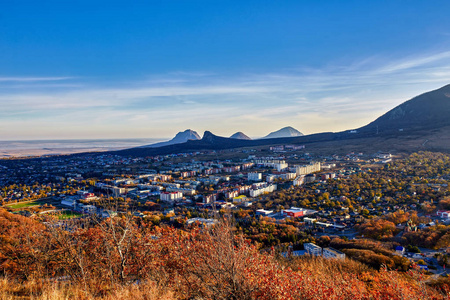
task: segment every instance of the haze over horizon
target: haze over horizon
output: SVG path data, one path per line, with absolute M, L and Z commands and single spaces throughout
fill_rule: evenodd
M 410 98 L 450 83 L 450 2 L 437 0 L 432 4 L 422 1 L 378 1 L 367 3 L 352 1 L 287 1 L 282 4 L 271 1 L 150 1 L 140 5 L 123 1 L 80 1 L 71 5 L 55 1 L 18 1 L 3 3 L 0 19 L 0 140 L 45 139 L 138 138 L 171 138 L 178 132 L 190 128 L 202 135 L 205 129 L 224 137 L 240 131 L 251 137 L 260 137 L 286 126 L 291 126 L 306 134 L 328 131 L 339 131 L 363 126 Z

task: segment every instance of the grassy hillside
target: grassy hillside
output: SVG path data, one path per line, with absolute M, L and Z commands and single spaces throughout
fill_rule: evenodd
M 209 230 L 194 227 L 188 230 L 182 230 L 166 227 L 150 227 L 128 216 L 97 222 L 87 222 L 84 229 L 65 231 L 50 222 L 46 226 L 38 222 L 0 210 L 0 277 L 0 299 L 128 299 L 132 298 L 141 299 L 446 299 L 449 295 L 448 282 L 431 285 L 431 280 L 415 269 L 406 273 L 385 269 L 378 271 L 351 260 L 338 261 L 319 258 L 284 259 L 270 253 L 262 253 L 248 241 L 234 234 L 234 229 L 225 222 Z

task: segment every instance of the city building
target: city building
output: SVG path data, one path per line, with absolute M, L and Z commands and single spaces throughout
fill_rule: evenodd
M 251 181 L 261 181 L 262 179 L 262 175 L 261 173 L 253 172 L 252 173 L 248 173 L 248 180 Z
M 170 192 L 180 192 L 184 194 L 184 195 L 188 195 L 191 196 L 196 194 L 196 190 L 195 189 L 185 188 L 181 188 L 169 187 L 165 189 L 167 190 L 165 191 Z
M 437 216 L 443 219 L 450 219 L 450 211 L 442 210 L 438 210 L 437 212 Z
M 258 159 L 253 161 L 255 164 L 273 168 L 277 169 L 277 171 L 280 171 L 285 169 L 288 168 L 288 164 L 283 160 L 265 159 Z
M 277 185 L 275 184 L 268 184 L 264 183 L 264 185 L 250 189 L 249 192 L 250 197 L 256 197 L 265 193 L 270 193 L 276 190 L 277 189 Z
M 302 208 L 298 208 L 292 207 L 291 209 L 287 209 L 282 211 L 282 214 L 287 217 L 294 217 L 292 218 L 304 216 L 306 213 L 308 211 Z
M 167 202 L 182 200 L 183 196 L 184 195 L 180 192 L 162 192 L 160 195 L 161 202 L 162 201 L 169 201 Z
M 305 180 L 305 175 L 299 175 L 294 179 L 293 184 L 295 186 L 300 186 L 304 184 Z
M 322 255 L 322 248 L 319 246 L 313 243 L 305 243 L 304 246 L 305 252 L 311 255 L 319 256 Z
M 273 213 L 273 210 L 269 210 L 260 209 L 256 210 L 256 216 L 265 216 L 269 215 Z
M 329 248 L 323 248 L 322 254 L 324 258 L 330 258 L 341 259 L 345 259 L 345 254 L 342 252 L 338 250 L 331 247 L 327 247 Z
M 306 165 L 296 166 L 296 174 L 299 175 L 305 175 L 321 171 L 321 166 L 320 162 L 316 162 L 308 165 Z
M 241 203 L 247 201 L 247 197 L 245 195 L 241 195 L 233 198 L 233 203 Z

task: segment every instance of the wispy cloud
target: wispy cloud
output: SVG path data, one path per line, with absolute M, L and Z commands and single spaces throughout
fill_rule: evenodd
M 73 77 L 4 77 L 0 76 L 0 82 L 32 82 L 51 81 L 57 81 L 73 79 Z
M 68 77 L 0 77 L 0 83 L 16 82 L 29 87 L 15 90 L 0 90 L 0 139 L 5 133 L 4 128 L 16 128 L 18 134 L 30 126 L 44 131 L 53 125 L 63 130 L 76 131 L 95 137 L 108 131 L 117 132 L 134 132 L 136 136 L 143 134 L 150 137 L 170 136 L 175 132 L 189 127 L 198 130 L 212 130 L 219 134 L 228 135 L 239 130 L 253 136 L 261 136 L 282 126 L 291 125 L 306 133 L 325 131 L 337 131 L 362 126 L 389 109 L 416 95 L 449 83 L 450 73 L 450 51 L 396 59 L 390 59 L 374 56 L 345 65 L 329 66 L 319 69 L 298 69 L 262 74 L 249 73 L 230 76 L 208 73 L 175 72 L 158 76 L 154 75 L 140 81 L 109 87 L 90 84 L 83 85 L 82 80 Z M 32 85 L 40 82 L 50 82 L 38 88 Z M 57 86 L 61 80 L 68 86 Z
M 418 68 L 429 65 L 435 63 L 450 59 L 450 51 L 443 52 L 426 55 L 411 57 L 393 62 L 376 70 L 376 72 L 381 73 L 392 73 L 411 69 Z

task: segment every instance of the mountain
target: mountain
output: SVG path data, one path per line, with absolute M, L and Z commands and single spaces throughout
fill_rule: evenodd
M 375 120 L 375 121 L 357 130 L 366 133 L 376 133 L 381 134 L 399 132 L 403 131 L 408 132 L 427 129 L 435 129 L 450 125 L 450 84 L 443 87 L 417 96 L 399 105 Z
M 290 127 L 285 127 L 277 131 L 271 133 L 264 137 L 263 138 L 263 139 L 278 138 L 294 137 L 303 136 L 303 134 L 294 128 L 289 126 Z
M 171 145 L 184 143 L 190 140 L 199 140 L 201 139 L 197 132 L 194 131 L 190 129 L 188 129 L 183 132 L 181 132 L 177 133 L 175 137 L 169 141 L 156 143 L 154 144 L 143 146 L 141 147 L 157 148 Z
M 241 132 L 237 132 L 231 136 L 229 137 L 232 139 L 248 140 L 250 140 L 252 139 L 243 133 Z
M 219 137 L 206 130 L 202 139 L 190 140 L 184 143 L 172 144 L 157 148 L 134 148 L 111 152 L 118 155 L 133 156 L 147 156 L 204 151 L 231 149 L 245 147 L 258 147 L 284 144 L 305 145 L 308 150 L 324 154 L 345 153 L 358 151 L 366 153 L 373 153 L 379 151 L 385 152 L 410 153 L 417 151 L 431 151 L 450 152 L 450 84 L 441 88 L 418 96 L 394 108 L 367 125 L 357 129 L 338 132 L 327 132 L 307 135 L 303 135 L 291 127 L 287 127 L 272 133 L 261 139 L 249 140 Z

